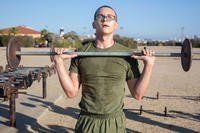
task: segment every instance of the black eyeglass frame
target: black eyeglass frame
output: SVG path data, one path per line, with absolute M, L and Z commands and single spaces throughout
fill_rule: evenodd
M 115 15 L 109 14 L 105 15 L 101 14 L 97 14 L 95 17 L 96 22 L 97 21 L 116 21 L 117 23 L 117 17 Z M 98 17 L 99 17 L 99 18 L 98 19 Z M 107 20 L 105 20 L 105 19 L 106 19 Z

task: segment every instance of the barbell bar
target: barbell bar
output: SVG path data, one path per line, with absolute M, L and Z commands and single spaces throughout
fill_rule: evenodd
M 58 54 L 51 49 L 51 51 L 21 51 L 20 42 L 15 38 L 11 38 L 9 41 L 6 51 L 6 55 L 8 64 L 10 68 L 16 68 L 20 64 L 21 56 L 50 56 L 52 59 L 52 56 Z M 154 53 L 153 55 L 157 57 L 181 57 L 181 63 L 183 70 L 187 72 L 190 69 L 192 61 L 192 45 L 189 39 L 185 39 L 182 44 L 181 53 Z M 74 54 L 81 57 L 129 57 L 135 55 L 140 56 L 144 55 L 140 52 L 64 52 L 63 54 L 73 55 Z
M 140 53 L 126 52 L 63 52 L 63 54 L 73 55 L 76 54 L 78 56 L 96 57 L 94 56 L 102 57 L 128 57 L 134 55 L 141 56 L 144 54 Z M 33 56 L 33 55 L 35 56 L 39 55 L 37 56 L 53 55 L 56 55 L 56 52 L 40 51 L 16 51 L 16 55 L 20 55 Z M 160 57 L 178 57 L 182 56 L 181 53 L 154 53 L 153 56 Z M 183 55 L 186 56 L 188 55 Z

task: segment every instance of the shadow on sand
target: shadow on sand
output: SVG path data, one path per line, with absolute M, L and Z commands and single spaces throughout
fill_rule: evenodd
M 27 115 L 23 114 L 23 112 L 16 112 L 16 127 L 17 133 L 25 133 L 34 132 L 36 131 L 40 133 L 60 133 L 64 132 L 67 133 L 70 131 L 74 132 L 74 129 L 56 125 L 48 125 L 48 128 L 46 128 L 41 125 L 37 122 L 37 119 Z M 33 97 L 35 96 L 30 96 L 32 97 L 27 99 L 37 102 L 39 102 L 41 107 L 42 106 L 47 108 L 51 107 L 51 111 L 61 114 L 70 116 L 73 118 L 77 119 L 80 111 L 79 109 L 69 107 L 65 109 L 62 108 L 50 102 L 43 101 Z M 9 105 L 4 104 L 0 104 L 0 117 L 4 117 L 2 118 L 7 119 L 3 121 L 1 120 L 0 119 L 0 124 L 1 124 L 10 128 L 9 125 Z M 32 104 L 24 102 L 19 103 L 30 108 L 35 108 L 36 106 Z
M 183 127 L 171 124 L 167 124 L 159 122 L 160 121 L 155 121 L 149 118 L 139 115 L 138 114 L 138 113 L 133 112 L 128 109 L 124 109 L 125 114 L 127 119 L 133 120 L 139 122 L 151 125 L 159 126 L 159 127 L 170 130 L 172 132 L 179 132 L 183 133 L 181 132 L 188 133 L 198 133 L 198 132 L 191 129 L 190 129 Z M 160 116 L 163 116 L 163 114 L 155 112 L 150 112 L 146 111 L 149 113 Z M 185 114 L 188 115 L 189 118 L 191 114 Z M 199 115 L 198 118 L 196 119 L 199 119 Z
M 21 112 L 16 112 L 16 120 L 17 120 L 16 124 L 16 128 L 18 133 L 28 132 L 32 132 L 28 129 L 42 133 L 59 133 L 64 132 L 66 133 L 70 132 L 74 132 L 74 129 L 62 126 L 54 125 L 46 125 L 49 127 L 47 128 L 39 124 L 36 119 L 26 115 Z M 176 132 L 191 132 L 195 133 L 197 131 L 183 127 L 171 124 L 166 124 L 161 122 L 155 121 L 149 118 L 139 115 L 136 113 L 128 109 L 124 109 L 125 114 L 127 118 L 128 119 L 146 124 L 158 126 L 165 129 Z M 59 114 L 66 115 L 67 115 L 75 119 L 77 119 L 80 111 L 79 109 L 71 107 L 66 107 L 68 108 L 64 109 L 50 102 L 43 101 L 32 96 L 28 99 L 35 102 L 39 102 L 41 106 L 47 107 L 47 109 L 50 105 L 52 111 Z M 4 104 L 0 104 L 0 116 L 8 119 L 6 120 L 8 121 L 0 121 L 0 123 L 9 127 L 9 106 Z M 173 111 L 171 110 L 172 113 L 180 114 L 175 117 L 179 117 L 187 119 L 191 119 L 196 121 L 200 121 L 200 114 L 195 115 L 183 112 L 177 111 Z M 28 103 L 22 102 L 23 105 L 28 107 L 35 108 L 35 106 Z M 131 129 L 127 128 L 126 131 L 129 133 L 140 133 L 139 131 L 135 131 Z M 163 118 L 163 114 L 154 112 L 148 112 L 147 110 L 147 113 L 151 113 L 153 115 L 162 116 Z
M 160 94 L 159 99 L 181 99 L 189 101 L 198 101 L 196 102 L 200 101 L 200 96 L 189 96 L 175 95 L 161 95 Z M 158 100 L 156 96 L 155 97 L 151 96 L 143 96 L 142 100 L 143 99 L 156 100 Z M 126 95 L 126 97 L 133 98 L 131 95 Z

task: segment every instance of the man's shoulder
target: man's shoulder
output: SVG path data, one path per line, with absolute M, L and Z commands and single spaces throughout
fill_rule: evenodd
M 132 49 L 117 42 L 116 43 L 116 48 L 123 51 L 132 51 Z
M 94 42 L 90 42 L 86 43 L 78 48 L 77 51 L 87 51 L 87 50 L 93 43 Z

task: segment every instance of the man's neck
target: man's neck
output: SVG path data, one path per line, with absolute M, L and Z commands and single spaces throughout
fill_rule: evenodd
M 104 49 L 102 48 L 108 48 L 114 45 L 113 35 L 106 35 L 104 36 L 100 36 L 102 37 L 97 36 L 96 39 L 96 47 Z

